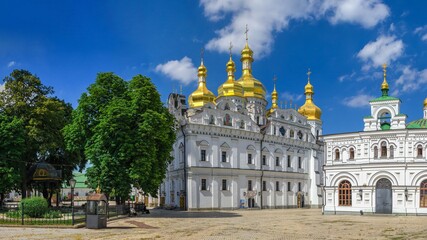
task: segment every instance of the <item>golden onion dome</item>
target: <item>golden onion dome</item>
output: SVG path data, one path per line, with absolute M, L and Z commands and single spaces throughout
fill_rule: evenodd
M 198 87 L 189 97 L 189 104 L 191 108 L 199 107 L 203 107 L 206 104 L 210 102 L 214 103 L 215 96 L 206 86 L 206 84 L 207 70 L 202 61 L 201 64 L 198 69 L 198 76 L 199 80 L 198 83 Z
M 307 74 L 308 76 L 308 83 L 306 84 L 305 89 L 306 100 L 303 106 L 301 106 L 298 110 L 298 112 L 308 118 L 306 119 L 308 120 L 321 120 L 321 116 L 322 112 L 321 109 L 314 104 L 313 99 L 314 92 L 313 87 L 310 82 L 310 73 L 311 75 L 310 69 Z
M 427 107 L 427 99 L 426 97 L 423 103 L 424 107 Z
M 228 77 L 225 83 L 222 84 L 218 89 L 218 98 L 221 97 L 243 97 L 243 88 L 241 84 L 235 80 L 234 75 L 235 70 L 236 72 L 235 64 L 230 55 L 230 59 L 227 63 L 226 66 L 226 70 Z
M 244 93 L 244 97 L 252 97 L 261 99 L 265 100 L 266 91 L 264 86 L 259 80 L 255 79 L 251 73 L 252 71 L 252 67 L 251 65 L 254 60 L 253 57 L 253 52 L 250 48 L 247 42 L 244 48 L 241 53 L 242 71 L 243 69 L 242 77 L 237 81 L 242 85 Z

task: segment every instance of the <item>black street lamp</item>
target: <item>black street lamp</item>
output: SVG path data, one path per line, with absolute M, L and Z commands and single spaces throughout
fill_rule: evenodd
M 72 216 L 72 225 L 74 225 L 74 189 L 76 184 L 76 180 L 73 178 L 69 180 L 69 184 L 71 188 L 71 200 Z

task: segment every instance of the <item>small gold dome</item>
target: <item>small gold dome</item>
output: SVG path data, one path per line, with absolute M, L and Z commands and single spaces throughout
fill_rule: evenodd
M 298 110 L 298 112 L 308 118 L 306 119 L 308 120 L 321 120 L 321 116 L 322 112 L 320 108 L 315 105 L 313 101 L 314 89 L 310 82 L 310 77 L 311 71 L 309 70 L 307 74 L 308 76 L 308 82 L 305 87 L 305 90 L 306 100 L 303 106 L 301 106 Z
M 389 89 L 389 86 L 386 80 L 387 79 L 384 79 L 382 85 L 381 83 L 381 88 L 382 90 Z
M 253 52 L 250 48 L 248 44 L 247 42 L 245 46 L 241 52 L 241 61 L 243 62 L 244 60 L 248 60 L 252 62 L 254 61 L 253 56 Z
M 427 107 L 427 99 L 426 97 L 423 103 L 424 107 Z
M 230 60 L 227 62 L 226 66 L 226 70 L 228 77 L 226 82 L 221 85 L 218 89 L 218 98 L 221 97 L 228 97 L 228 96 L 232 97 L 236 96 L 237 97 L 243 97 L 243 88 L 241 84 L 235 80 L 234 76 L 234 72 L 236 71 L 235 67 L 235 63 L 233 61 L 230 56 Z
M 206 68 L 203 64 L 203 60 L 202 62 L 198 69 L 198 74 L 199 80 L 198 87 L 189 97 L 189 104 L 191 108 L 199 107 L 203 107 L 206 104 L 210 102 L 214 103 L 215 96 L 211 91 L 207 89 L 206 84 L 207 69 Z

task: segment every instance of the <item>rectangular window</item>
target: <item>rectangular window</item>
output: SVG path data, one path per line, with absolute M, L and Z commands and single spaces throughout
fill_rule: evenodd
M 223 162 L 227 162 L 227 153 L 224 151 L 222 151 L 221 158 L 222 163 Z
M 301 191 L 301 182 L 299 182 L 298 185 L 298 191 Z
M 302 162 L 301 157 L 298 157 L 298 168 L 302 168 Z
M 276 166 L 280 166 L 280 158 L 278 157 L 276 157 Z
M 287 157 L 287 167 L 291 167 L 291 157 L 289 154 Z
M 267 181 L 263 181 L 262 184 L 262 191 L 267 191 L 266 182 Z
M 278 191 L 280 191 L 280 186 L 279 181 L 276 181 L 276 186 L 275 190 Z
M 264 154 L 262 157 L 262 165 L 267 165 L 266 161 L 266 157 Z
M 249 153 L 248 156 L 248 164 L 252 164 L 252 154 Z
M 202 149 L 201 152 L 201 161 L 206 161 L 206 150 Z
M 222 179 L 222 186 L 221 190 L 223 190 L 223 191 L 227 190 L 227 180 L 226 179 Z
M 252 191 L 252 180 L 248 180 L 248 191 Z
M 291 182 L 287 182 L 287 191 L 291 191 Z
M 207 184 L 206 179 L 201 179 L 201 189 L 202 191 L 207 190 Z

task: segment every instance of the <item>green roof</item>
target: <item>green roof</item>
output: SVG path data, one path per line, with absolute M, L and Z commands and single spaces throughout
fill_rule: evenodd
M 427 128 L 427 119 L 421 119 L 413 121 L 408 124 L 407 123 L 407 128 L 409 129 L 426 128 Z
M 373 118 L 372 116 L 365 116 L 364 119 L 368 119 Z
M 368 101 L 371 102 L 375 102 L 386 101 L 397 100 L 401 101 L 399 100 L 401 99 L 393 97 L 389 96 L 381 96 L 381 97 Z
M 74 172 L 73 175 L 76 182 L 75 188 L 88 188 L 87 183 L 86 185 L 87 179 L 86 174 L 78 172 Z M 63 184 L 63 188 L 68 188 L 70 187 L 68 183 L 69 182 L 67 182 Z

